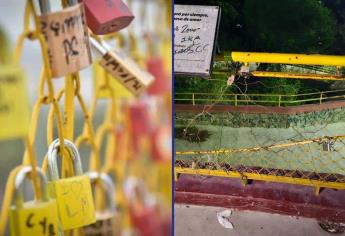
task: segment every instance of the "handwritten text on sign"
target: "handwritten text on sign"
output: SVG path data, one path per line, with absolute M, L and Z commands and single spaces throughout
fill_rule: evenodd
M 24 137 L 28 134 L 28 130 L 30 117 L 29 98 L 27 90 L 27 86 L 24 75 L 23 71 L 16 66 L 0 65 L 0 140 L 5 139 Z
M 13 207 L 10 212 L 11 236 L 25 236 L 29 235 L 42 236 L 58 236 L 58 220 L 57 205 L 55 200 L 50 200 L 47 202 L 40 202 L 38 203 L 34 201 L 25 203 L 22 209 L 17 209 Z
M 86 67 L 91 64 L 91 54 L 89 46 L 88 31 L 87 29 L 83 5 L 80 4 L 67 8 L 62 11 L 46 14 L 41 16 L 41 30 L 46 40 L 48 47 L 48 54 L 53 78 L 54 77 L 59 77 L 74 73 Z
M 192 75 L 190 74 L 209 76 L 210 72 L 214 48 L 219 12 L 220 11 L 219 7 L 213 6 L 175 5 L 174 22 L 174 31 L 175 35 L 174 40 L 174 63 L 175 73 L 181 74 Z
M 58 208 L 61 222 L 64 230 L 81 227 L 96 222 L 94 204 L 91 190 L 90 179 L 86 176 L 75 176 L 77 177 L 68 178 L 59 180 L 53 183 L 55 186 L 55 191 L 56 199 L 58 203 Z
M 138 95 L 144 91 L 151 85 L 155 78 L 149 73 L 140 68 L 140 66 L 130 58 L 120 52 L 109 52 L 103 56 L 100 62 L 100 65 L 123 85 L 132 93 L 135 95 Z

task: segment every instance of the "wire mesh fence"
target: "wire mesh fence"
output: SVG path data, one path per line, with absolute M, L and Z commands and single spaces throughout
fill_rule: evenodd
M 282 121 L 279 117 L 287 115 L 274 113 L 263 116 L 256 114 L 254 124 L 245 123 L 237 124 L 240 120 L 235 120 L 236 113 L 229 111 L 221 111 L 213 112 L 209 109 L 200 112 L 183 110 L 183 112 L 175 111 L 175 173 L 210 175 L 240 178 L 245 181 L 252 179 L 292 183 L 314 186 L 318 189 L 325 187 L 339 189 L 345 188 L 345 122 L 344 109 L 341 107 L 336 109 L 328 109 L 307 114 L 295 114 L 299 118 L 305 116 L 305 122 L 293 122 L 287 126 L 274 123 Z M 267 121 L 271 121 L 268 127 Z

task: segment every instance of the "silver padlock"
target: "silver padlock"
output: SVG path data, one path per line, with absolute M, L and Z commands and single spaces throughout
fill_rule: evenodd
M 40 187 L 41 199 L 25 202 L 24 201 L 24 186 L 25 180 L 29 178 L 32 172 L 32 166 L 26 166 L 21 169 L 16 176 L 15 183 L 14 202 L 10 209 L 10 230 L 12 236 L 28 236 L 26 235 L 44 236 L 63 235 L 62 230 L 59 224 L 58 217 L 57 204 L 55 200 L 49 198 L 47 188 L 47 182 L 44 173 L 37 166 L 36 172 L 40 181 Z
M 48 180 L 51 181 L 56 181 L 60 179 L 58 164 L 58 157 L 60 157 L 60 143 L 59 139 L 55 139 L 49 147 L 47 154 L 48 164 Z M 76 146 L 70 141 L 65 139 L 64 144 L 69 155 L 72 159 L 73 163 L 73 168 L 75 175 L 80 176 L 78 175 L 83 175 L 83 171 L 80 156 Z
M 85 226 L 94 223 L 96 220 L 90 180 L 87 175 L 83 174 L 80 156 L 76 146 L 70 141 L 64 140 L 65 147 L 73 163 L 74 175 L 76 176 L 61 179 L 59 176 L 58 163 L 57 159 L 60 154 L 60 143 L 57 138 L 50 146 L 47 154 L 48 162 L 49 189 L 51 193 L 51 195 L 55 197 L 57 201 L 60 220 L 64 230 L 68 230 Z
M 110 176 L 104 173 L 93 172 L 89 172 L 88 174 L 90 178 L 92 186 L 95 187 L 97 183 L 102 183 L 102 188 L 106 194 L 107 205 L 105 209 L 101 211 L 96 211 L 96 223 L 87 226 L 83 228 L 84 236 L 117 236 L 121 235 L 119 214 L 117 214 L 116 209 L 113 198 L 115 191 L 115 187 L 113 182 Z

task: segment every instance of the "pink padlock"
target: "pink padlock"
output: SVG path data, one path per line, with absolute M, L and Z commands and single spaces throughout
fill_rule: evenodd
M 172 144 L 171 146 L 172 141 L 171 134 L 171 127 L 170 125 L 167 125 L 163 126 L 156 126 L 151 135 L 152 140 L 151 144 L 152 152 L 152 158 L 157 162 L 163 162 L 168 163 L 166 162 L 171 162 Z
M 126 4 L 121 1 L 123 0 L 79 0 L 79 2 L 83 2 L 85 7 L 86 16 L 88 28 L 89 27 L 95 35 L 102 35 L 110 33 L 116 32 L 126 27 L 131 23 L 134 18 L 134 16 Z
M 151 124 L 149 116 L 148 108 L 146 104 L 142 102 L 137 102 L 130 104 L 128 108 L 129 116 L 128 118 L 130 123 L 131 137 L 131 143 L 133 150 L 135 153 L 139 153 L 140 147 L 140 141 L 143 136 L 146 136 L 150 134 L 151 126 Z
M 156 95 L 169 93 L 171 90 L 171 80 L 169 80 L 169 77 L 165 69 L 163 60 L 161 57 L 157 56 L 152 56 L 154 57 L 151 57 L 147 60 L 146 65 L 148 72 L 152 74 L 155 78 L 155 81 L 147 90 L 150 95 Z

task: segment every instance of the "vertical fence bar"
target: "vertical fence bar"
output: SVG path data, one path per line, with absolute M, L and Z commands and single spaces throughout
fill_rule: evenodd
M 235 94 L 235 106 L 237 106 L 237 94 Z
M 282 106 L 281 105 L 281 101 L 282 95 L 279 95 L 278 100 L 278 107 Z
M 323 92 L 321 92 L 320 97 L 320 105 L 322 102 L 323 96 Z
M 192 99 L 193 107 L 195 104 L 195 96 L 193 92 L 192 94 Z

